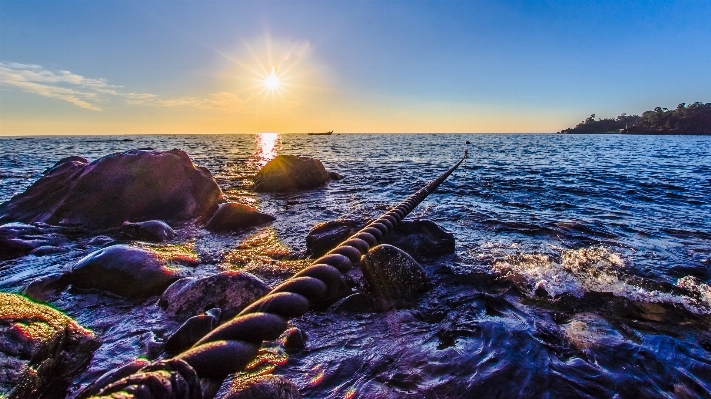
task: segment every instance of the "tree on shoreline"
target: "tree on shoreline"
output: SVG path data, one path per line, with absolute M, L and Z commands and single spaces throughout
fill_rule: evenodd
M 685 102 L 680 104 L 673 111 L 666 108 L 657 107 L 652 111 L 646 111 L 640 116 L 622 114 L 616 118 L 599 119 L 595 120 L 595 113 L 573 128 L 564 129 L 559 133 L 568 134 L 601 133 L 646 134 L 711 134 L 711 103 L 696 102 L 687 106 Z

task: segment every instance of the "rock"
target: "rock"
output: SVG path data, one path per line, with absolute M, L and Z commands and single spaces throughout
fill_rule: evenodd
M 175 237 L 175 232 L 169 225 L 162 221 L 158 220 L 151 220 L 147 221 L 134 223 L 128 222 L 124 222 L 119 231 L 122 234 L 126 237 L 131 239 L 143 241 L 160 242 L 171 240 Z
M 255 191 L 260 192 L 278 192 L 295 191 L 313 188 L 320 186 L 328 182 L 330 178 L 328 173 L 321 162 L 313 158 L 288 155 L 279 155 L 264 166 L 258 173 L 255 180 Z
M 140 298 L 160 294 L 171 284 L 182 277 L 178 270 L 167 267 L 165 263 L 155 252 L 126 245 L 114 245 L 96 251 L 79 260 L 70 272 L 69 280 L 74 287 L 89 288 L 107 291 L 129 298 Z
M 215 328 L 217 325 L 218 321 L 212 314 L 206 314 L 194 316 L 190 318 L 177 329 L 166 341 L 164 350 L 168 353 L 179 353 L 189 348 Z
M 381 243 L 396 246 L 416 258 L 427 258 L 455 253 L 455 242 L 453 234 L 447 232 L 432 221 L 426 220 L 402 220 L 393 231 L 383 237 Z M 306 245 L 314 257 L 319 257 L 332 249 L 370 223 L 364 220 L 358 220 L 344 219 L 321 223 L 313 227 L 306 237 Z
M 190 365 L 179 359 L 171 359 L 164 361 L 160 361 L 147 365 L 136 372 L 100 388 L 96 394 L 89 398 L 144 399 L 203 399 L 202 390 L 199 378 Z
M 342 219 L 318 224 L 310 230 L 306 237 L 306 245 L 314 257 L 320 257 L 357 232 L 365 226 L 368 222 L 360 220 Z
M 336 172 L 328 172 L 328 174 L 331 180 L 342 180 L 343 178 L 344 177 Z
M 251 207 L 246 205 L 233 203 L 225 203 L 219 205 L 217 210 L 207 223 L 205 227 L 207 230 L 215 232 L 232 231 L 240 229 L 270 222 L 276 219 L 272 216 L 262 213 Z
M 79 326 L 76 322 L 64 314 L 48 306 L 34 302 L 20 295 L 0 292 L 0 397 L 11 399 L 27 399 L 38 398 L 50 388 L 60 391 L 68 386 L 70 378 L 91 359 L 93 351 L 100 346 L 100 342 L 92 332 Z
M 30 255 L 39 256 L 43 256 L 51 254 L 64 253 L 68 251 L 68 249 L 63 247 L 52 245 L 44 245 L 36 248 L 29 252 Z
M 377 307 L 382 310 L 410 305 L 416 295 L 429 289 L 431 285 L 428 277 L 423 268 L 405 252 L 393 246 L 386 244 L 382 244 L 371 249 L 362 259 L 363 290 L 373 296 L 377 303 Z
M 46 235 L 47 232 L 36 226 L 20 223 L 8 223 L 0 226 L 0 259 L 7 259 L 27 255 L 39 247 L 51 245 L 56 241 Z
M 245 379 L 237 379 L 233 380 L 227 391 L 217 397 L 216 399 L 298 399 L 303 398 L 295 384 L 289 380 L 283 377 L 274 375 L 263 375 Z
M 303 331 L 297 327 L 291 327 L 285 331 L 282 335 L 283 342 L 284 348 L 288 351 L 296 351 L 304 348 L 306 343 L 307 337 Z
M 388 234 L 383 238 L 382 243 L 389 244 L 399 248 L 415 258 L 421 259 L 453 254 L 455 251 L 455 242 L 454 235 L 444 230 L 434 222 L 429 220 L 403 220 L 398 225 L 395 230 Z
M 375 310 L 372 298 L 362 293 L 355 293 L 344 298 L 335 303 L 332 308 L 334 312 L 346 312 L 363 313 L 372 312 Z
M 87 245 L 94 246 L 102 246 L 111 243 L 115 241 L 114 239 L 108 236 L 104 235 L 100 235 L 92 238 L 87 242 Z
M 143 358 L 137 358 L 137 359 L 109 371 L 105 373 L 100 377 L 88 385 L 79 392 L 74 399 L 84 399 L 95 395 L 105 387 L 114 382 L 137 372 L 141 369 L 149 365 L 149 361 Z
M 65 158 L 46 171 L 43 176 L 24 192 L 15 196 L 9 201 L 0 205 L 0 221 L 43 222 L 55 225 L 80 225 L 94 229 L 120 227 L 125 220 L 149 220 L 158 219 L 178 222 L 193 219 L 215 210 L 218 204 L 224 201 L 221 191 L 207 169 L 195 167 L 185 152 L 178 150 L 164 152 L 149 150 L 133 150 L 106 156 L 90 163 L 86 159 L 78 157 Z
M 66 274 L 57 273 L 35 279 L 24 289 L 23 293 L 34 300 L 41 301 L 45 301 L 53 294 L 64 289 L 69 284 L 68 277 Z
M 159 301 L 159 306 L 172 315 L 191 316 L 199 314 L 209 309 L 217 307 L 222 310 L 222 320 L 229 320 L 250 304 L 270 291 L 269 287 L 254 275 L 244 272 L 227 271 L 201 279 L 191 278 L 185 278 L 177 281 L 164 292 Z

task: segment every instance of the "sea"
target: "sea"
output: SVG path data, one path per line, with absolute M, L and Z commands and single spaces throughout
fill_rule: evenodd
M 459 168 L 406 218 L 432 220 L 456 237 L 456 253 L 433 259 L 418 259 L 432 277 L 435 286 L 412 307 L 381 313 L 353 314 L 317 310 L 291 322 L 308 336 L 305 349 L 288 353 L 271 348 L 282 357 L 269 370 L 292 380 L 306 398 L 565 398 L 676 398 L 711 397 L 711 136 L 579 135 L 541 134 L 346 134 L 320 135 L 264 133 L 260 134 L 0 137 L 0 202 L 7 201 L 37 180 L 45 170 L 64 157 L 79 156 L 94 160 L 112 153 L 141 148 L 185 150 L 195 164 L 209 168 L 228 200 L 249 204 L 278 218 L 269 227 L 217 237 L 195 228 L 179 235 L 202 262 L 192 273 L 203 276 L 226 268 L 241 269 L 252 263 L 230 261 L 229 252 L 260 235 L 297 257 L 306 257 L 305 236 L 314 225 L 331 220 L 374 218 L 391 208 L 466 156 Z M 47 301 L 103 336 L 104 344 L 64 395 L 68 397 L 102 373 L 137 356 L 150 356 L 179 321 L 160 314 L 155 297 L 139 304 L 91 293 L 61 293 Z M 344 178 L 319 188 L 295 193 L 268 194 L 252 192 L 254 176 L 265 163 L 281 153 L 313 157 Z M 66 253 L 39 257 L 32 255 L 0 262 L 0 290 L 20 292 L 32 279 L 64 269 L 93 249 L 79 245 Z M 263 277 L 269 283 L 278 283 L 278 273 Z

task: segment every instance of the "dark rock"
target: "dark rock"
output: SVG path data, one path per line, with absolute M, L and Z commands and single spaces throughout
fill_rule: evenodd
M 279 192 L 294 191 L 318 187 L 328 182 L 330 178 L 328 173 L 321 162 L 313 158 L 288 155 L 279 155 L 264 166 L 258 173 L 255 180 L 255 191 L 260 192 Z
M 38 256 L 42 256 L 52 254 L 63 253 L 68 251 L 68 249 L 63 247 L 51 245 L 44 245 L 36 248 L 29 252 L 30 255 Z
M 371 249 L 362 259 L 363 289 L 374 297 L 377 303 L 377 307 L 382 310 L 396 307 L 409 306 L 416 295 L 429 289 L 431 285 L 428 277 L 423 268 L 405 252 L 391 245 L 383 244 Z
M 344 177 L 336 172 L 328 172 L 330 179 L 335 180 L 340 180 Z
M 201 279 L 191 278 L 185 278 L 177 281 L 165 290 L 159 301 L 159 306 L 170 314 L 186 316 L 196 315 L 215 307 L 220 308 L 222 312 L 222 319 L 227 320 L 234 316 L 250 304 L 270 291 L 269 287 L 254 275 L 244 272 L 227 271 Z
M 68 277 L 66 274 L 57 273 L 35 279 L 24 289 L 23 293 L 34 300 L 41 301 L 45 301 L 53 294 L 64 289 L 69 284 Z
M 284 343 L 284 348 L 288 351 L 296 351 L 304 348 L 306 343 L 307 337 L 305 333 L 300 329 L 296 327 L 293 327 L 288 329 L 282 334 L 282 338 Z
M 21 223 L 8 223 L 0 226 L 0 259 L 7 259 L 26 255 L 35 249 L 39 247 L 52 244 L 54 242 L 43 235 L 45 232 L 36 226 L 29 225 Z
M 0 396 L 12 399 L 27 399 L 38 398 L 48 389 L 65 389 L 71 377 L 91 359 L 93 351 L 100 346 L 100 342 L 92 332 L 79 326 L 76 322 L 64 314 L 48 306 L 34 302 L 20 295 L 0 292 Z
M 240 229 L 270 222 L 276 220 L 272 216 L 259 212 L 255 209 L 247 205 L 232 203 L 219 204 L 219 208 L 206 224 L 205 228 L 210 231 L 216 232 L 227 231 L 232 231 Z
M 114 239 L 108 236 L 104 235 L 100 235 L 92 238 L 87 242 L 87 245 L 94 246 L 102 246 L 111 243 L 115 241 Z
M 383 237 L 381 243 L 396 246 L 416 258 L 426 258 L 451 254 L 455 252 L 455 242 L 453 234 L 445 231 L 434 222 L 427 220 L 402 220 L 393 231 Z M 321 256 L 335 247 L 366 226 L 370 222 L 363 220 L 344 219 L 321 223 L 313 227 L 306 237 L 307 247 L 315 257 Z
M 91 288 L 111 292 L 125 297 L 134 298 L 146 297 L 160 294 L 172 283 L 182 277 L 178 270 L 166 266 L 165 262 L 155 253 L 151 251 L 126 245 L 115 245 L 95 251 L 78 261 L 70 273 L 69 280 L 73 286 L 83 288 Z
M 372 298 L 369 296 L 362 293 L 355 293 L 336 302 L 333 306 L 334 312 L 346 312 L 363 313 L 372 312 L 375 310 Z
M 149 364 L 136 372 L 109 384 L 100 389 L 92 398 L 151 399 L 203 399 L 202 390 L 199 377 L 189 364 L 179 359 L 170 359 Z
M 168 353 L 178 353 L 188 349 L 217 326 L 218 321 L 212 314 L 206 314 L 194 316 L 190 318 L 177 329 L 166 341 L 164 350 Z
M 9 201 L 0 205 L 0 221 L 43 222 L 56 225 L 81 225 L 91 228 L 103 228 L 120 227 L 125 220 L 148 220 L 157 219 L 173 221 L 186 221 L 214 211 L 219 203 L 224 202 L 221 191 L 207 169 L 195 167 L 185 152 L 176 149 L 167 152 L 136 150 L 108 155 L 90 163 L 86 159 L 78 157 L 65 158 L 46 171 L 43 176 L 24 192 L 15 196 Z
M 112 383 L 137 372 L 151 363 L 147 360 L 142 358 L 137 358 L 129 363 L 118 367 L 107 372 L 93 382 L 88 385 L 76 395 L 75 399 L 85 399 L 95 395 L 105 387 Z
M 295 384 L 289 380 L 283 377 L 274 375 L 262 375 L 260 376 L 244 379 L 237 379 L 233 380 L 227 391 L 217 397 L 216 399 L 298 399 L 303 398 Z
M 175 237 L 175 232 L 169 225 L 162 221 L 158 220 L 150 220 L 148 221 L 134 223 L 128 222 L 124 222 L 119 231 L 126 237 L 131 239 L 143 241 L 160 242 L 171 240 Z
M 427 220 L 404 220 L 399 223 L 395 229 L 383 238 L 382 243 L 392 245 L 401 249 L 417 259 L 441 256 L 455 253 L 455 242 L 454 235 L 444 230 L 434 222 Z
M 306 245 L 314 257 L 320 257 L 357 232 L 365 226 L 368 222 L 359 220 L 342 219 L 318 224 L 310 230 L 306 237 Z

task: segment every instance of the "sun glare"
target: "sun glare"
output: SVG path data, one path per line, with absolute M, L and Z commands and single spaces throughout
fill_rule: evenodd
M 264 80 L 264 86 L 267 90 L 272 91 L 276 91 L 280 88 L 281 82 L 281 81 L 278 75 L 277 75 L 274 67 L 272 67 L 272 69 L 270 73 Z

